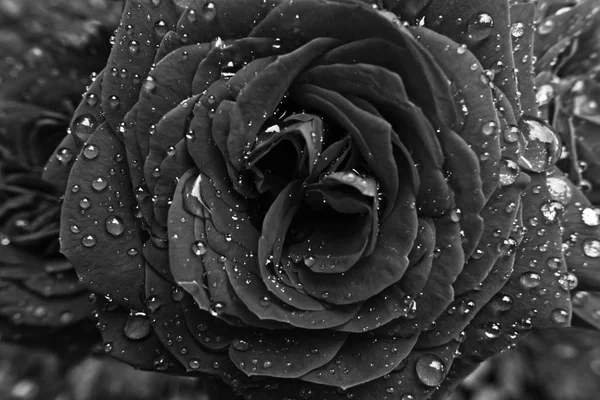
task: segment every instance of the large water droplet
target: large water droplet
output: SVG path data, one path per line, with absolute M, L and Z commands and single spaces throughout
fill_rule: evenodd
M 82 245 L 85 247 L 90 248 L 96 245 L 97 241 L 95 236 L 90 234 L 86 235 L 81 239 L 81 241 Z
M 558 222 L 562 215 L 564 211 L 564 207 L 561 202 L 555 201 L 548 201 L 541 205 L 540 210 L 545 222 L 549 224 Z
M 214 3 L 209 1 L 204 6 L 202 12 L 204 19 L 208 21 L 212 21 L 215 17 L 216 15 L 216 7 Z
M 511 25 L 510 30 L 511 35 L 515 38 L 519 38 L 523 36 L 524 34 L 524 27 L 523 23 L 519 22 L 518 22 Z
M 572 190 L 569 184 L 563 178 L 559 177 L 548 177 L 546 181 L 547 186 L 551 199 L 560 202 L 564 205 L 568 205 L 572 197 Z
M 56 155 L 56 159 L 62 164 L 66 164 L 70 163 L 73 158 L 73 153 L 70 149 L 66 148 L 61 148 L 57 150 Z
M 567 272 L 559 278 L 558 282 L 560 287 L 564 290 L 572 290 L 576 288 L 578 284 L 578 279 L 576 275 L 575 275 L 571 272 Z
M 128 44 L 128 49 L 131 55 L 136 55 L 139 53 L 140 47 L 139 43 L 135 40 L 130 40 Z
M 569 320 L 569 312 L 563 309 L 554 309 L 551 313 L 550 317 L 551 321 L 557 324 L 562 325 L 567 324 Z
M 155 79 L 151 76 L 147 76 L 145 80 L 142 86 L 143 86 L 143 88 L 149 92 L 153 92 L 154 91 L 156 87 L 156 83 Z
M 417 375 L 421 382 L 427 386 L 434 387 L 439 385 L 443 382 L 445 375 L 445 366 L 441 358 L 433 354 L 427 354 L 420 356 L 416 362 L 415 367 Z
M 108 104 L 111 109 L 116 109 L 118 108 L 120 104 L 120 100 L 118 96 L 114 95 L 110 95 L 108 100 Z
M 498 338 L 501 334 L 502 332 L 499 323 L 489 322 L 485 324 L 482 327 L 481 333 L 482 333 L 484 338 L 489 339 L 493 339 Z
M 90 144 L 86 146 L 85 147 L 83 151 L 83 155 L 86 159 L 91 160 L 96 158 L 99 154 L 99 149 L 96 145 Z
M 513 184 L 516 180 L 520 172 L 519 165 L 515 162 L 509 159 L 502 159 L 500 162 L 499 178 L 501 186 L 507 186 Z
M 594 227 L 599 225 L 600 223 L 600 217 L 597 211 L 592 208 L 589 208 L 589 207 L 582 210 L 581 217 L 585 225 Z
M 72 131 L 75 135 L 79 139 L 84 142 L 88 140 L 90 136 L 94 131 L 96 126 L 96 119 L 92 115 L 86 114 L 82 114 L 76 118 L 73 122 L 72 127 Z
M 119 236 L 123 234 L 125 230 L 125 226 L 123 221 L 120 217 L 116 216 L 108 216 L 105 221 L 105 228 L 108 233 L 115 237 Z
M 592 258 L 596 258 L 600 257 L 600 242 L 598 239 L 590 238 L 586 238 L 582 243 L 582 248 L 585 255 Z
M 242 352 L 247 351 L 251 348 L 250 347 L 249 343 L 243 340 L 235 340 L 232 345 L 234 349 L 235 349 Z
M 526 288 L 533 288 L 538 287 L 541 283 L 541 277 L 539 274 L 531 272 L 527 272 L 520 276 L 519 280 L 522 286 Z
M 143 339 L 149 335 L 151 330 L 150 320 L 146 313 L 142 312 L 131 312 L 129 315 L 124 327 L 124 335 L 128 338 L 132 340 L 139 340 Z
M 223 313 L 225 306 L 223 303 L 218 302 L 213 304 L 212 304 L 210 308 L 209 309 L 210 314 L 215 317 L 216 317 Z
M 533 117 L 523 116 L 519 122 L 519 128 L 524 135 L 528 142 L 524 151 L 519 160 L 519 165 L 527 170 L 539 173 L 548 169 L 554 165 L 560 157 L 562 146 L 559 138 L 552 128 L 544 122 Z
M 478 41 L 482 40 L 486 38 L 491 34 L 494 23 L 493 19 L 490 14 L 483 12 L 479 12 L 479 13 L 472 15 L 467 22 L 467 32 L 469 39 L 474 41 Z
M 93 179 L 91 184 L 92 188 L 96 191 L 101 191 L 107 188 L 108 182 L 106 178 L 98 176 Z
M 162 37 L 169 31 L 169 27 L 167 23 L 163 20 L 160 20 L 155 23 L 154 28 L 155 32 L 157 36 Z
M 202 241 L 197 241 L 193 243 L 191 248 L 193 253 L 198 256 L 202 256 L 202 255 L 206 254 L 207 250 L 208 250 L 206 245 L 207 244 Z

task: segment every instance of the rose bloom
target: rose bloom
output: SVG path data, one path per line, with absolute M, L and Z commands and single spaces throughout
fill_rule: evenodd
M 441 395 L 480 361 L 510 347 L 533 328 L 563 327 L 570 323 L 570 300 L 558 222 L 564 206 L 547 191 L 546 173 L 560 157 L 560 138 L 537 115 L 531 70 L 534 5 L 496 1 L 486 5 L 462 1 L 400 2 L 375 3 L 347 0 L 143 1 L 127 1 L 106 68 L 95 77 L 73 118 L 71 131 L 56 151 L 80 152 L 67 177 L 64 166 L 51 159 L 46 172 L 65 192 L 61 224 L 61 248 L 95 296 L 106 353 L 140 368 L 178 374 L 215 375 L 249 399 L 422 399 Z

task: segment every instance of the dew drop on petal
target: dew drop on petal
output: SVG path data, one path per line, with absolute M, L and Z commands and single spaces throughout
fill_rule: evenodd
M 162 304 L 159 297 L 157 296 L 150 296 L 146 301 L 146 307 L 152 312 L 156 312 L 162 305 Z
M 438 386 L 443 382 L 445 375 L 445 366 L 441 358 L 433 354 L 424 354 L 418 358 L 415 364 L 416 373 L 419 379 L 424 385 L 432 387 Z
M 202 12 L 204 19 L 208 21 L 212 21 L 215 18 L 216 14 L 216 7 L 214 3 L 209 1 L 204 6 L 202 10 Z
M 189 362 L 189 367 L 193 369 L 198 369 L 200 366 L 200 364 L 198 360 L 197 360 L 194 359 Z
M 600 242 L 598 239 L 590 238 L 586 238 L 582 243 L 582 248 L 585 255 L 592 258 L 596 258 L 600 257 Z
M 564 207 L 561 202 L 555 201 L 549 201 L 541 204 L 540 210 L 544 219 L 545 223 L 556 223 L 561 217 L 564 211 Z
M 163 20 L 160 20 L 155 23 L 154 28 L 155 32 L 157 36 L 162 37 L 168 32 L 169 28 L 167 23 Z
M 589 207 L 588 207 L 583 210 L 582 209 L 581 218 L 585 225 L 590 226 L 592 227 L 597 226 L 600 224 L 600 217 L 598 213 L 593 209 Z
M 142 312 L 131 312 L 128 317 L 125 324 L 123 332 L 125 336 L 129 339 L 134 340 L 140 340 L 146 338 L 150 333 L 151 329 L 150 320 L 146 313 Z
M 184 292 L 180 287 L 176 286 L 172 289 L 171 293 L 171 297 L 173 301 L 177 302 L 181 302 L 184 298 Z M 218 304 L 220 303 L 215 303 Z
M 95 118 L 91 115 L 87 114 L 83 114 L 74 119 L 72 126 L 72 130 L 73 134 L 82 141 L 86 141 L 94 131 L 96 126 L 96 122 Z
M 155 79 L 151 76 L 148 76 L 144 81 L 143 85 L 142 85 L 145 90 L 149 92 L 153 92 L 154 91 L 156 87 L 156 83 Z
M 470 39 L 477 41 L 482 40 L 486 38 L 491 34 L 494 23 L 492 16 L 489 14 L 484 12 L 480 12 L 473 15 L 468 19 L 466 29 Z
M 111 109 L 116 109 L 118 108 L 120 104 L 120 100 L 118 96 L 114 95 L 110 95 L 108 100 L 108 104 Z
M 56 155 L 56 159 L 62 164 L 68 164 L 73 158 L 73 153 L 70 149 L 66 148 L 61 148 L 57 150 Z
M 572 190 L 569 184 L 563 178 L 557 177 L 548 177 L 546 181 L 547 187 L 549 191 L 550 196 L 552 200 L 559 201 L 564 205 L 568 205 L 572 197 Z
M 520 174 L 520 170 L 519 165 L 515 162 L 509 159 L 502 159 L 500 162 L 499 178 L 501 186 L 507 186 L 512 184 L 516 181 L 519 174 Z
M 519 38 L 523 36 L 524 34 L 524 24 L 520 22 L 518 22 L 511 25 L 510 30 L 511 35 L 515 38 Z
M 106 178 L 98 176 L 93 179 L 91 185 L 94 190 L 99 192 L 107 188 L 108 182 Z
M 89 248 L 95 246 L 97 241 L 95 236 L 90 234 L 86 235 L 81 239 L 82 246 Z
M 107 232 L 111 235 L 116 237 L 120 236 L 124 233 L 125 229 L 125 225 L 123 221 L 120 217 L 116 216 L 108 216 L 105 221 L 105 228 Z
M 499 324 L 494 322 L 488 322 L 482 326 L 482 330 L 481 333 L 482 333 L 484 338 L 490 339 L 494 339 L 499 337 L 500 336 L 502 332 Z
M 99 148 L 92 144 L 90 144 L 85 147 L 83 151 L 83 155 L 86 159 L 91 160 L 96 158 L 99 154 Z
M 548 169 L 554 165 L 560 157 L 562 146 L 559 137 L 549 125 L 542 121 L 532 117 L 524 116 L 519 122 L 519 128 L 524 135 L 528 142 L 524 151 L 519 160 L 519 165 L 527 170 L 539 173 Z
M 503 136 L 504 140 L 508 143 L 514 143 L 518 141 L 520 137 L 521 133 L 517 126 L 512 125 L 508 125 L 504 128 L 503 132 Z
M 232 344 L 233 348 L 238 351 L 244 352 L 249 350 L 250 348 L 250 346 L 248 342 L 243 340 L 235 340 Z
M 490 136 L 494 135 L 497 131 L 498 127 L 497 123 L 493 121 L 489 121 L 489 122 L 484 123 L 481 129 L 482 133 L 486 136 Z
M 128 49 L 130 54 L 132 55 L 136 55 L 138 54 L 140 50 L 140 46 L 138 42 L 135 40 L 130 40 L 128 44 Z
M 212 304 L 210 308 L 209 309 L 210 314 L 215 317 L 216 317 L 222 314 L 224 310 L 225 306 L 223 303 L 218 302 L 213 304 Z
M 85 101 L 88 106 L 93 107 L 97 105 L 98 101 L 98 96 L 94 93 L 88 93 L 85 97 Z
M 191 248 L 193 253 L 198 256 L 201 256 L 207 253 L 207 248 L 206 244 L 202 241 L 197 241 L 192 244 Z
M 563 309 L 554 309 L 551 313 L 550 317 L 551 321 L 557 324 L 562 325 L 567 324 L 569 320 L 569 312 Z
M 578 279 L 576 275 L 575 275 L 571 272 L 567 272 L 559 278 L 558 282 L 560 287 L 564 290 L 572 290 L 576 288 L 578 284 Z
M 529 289 L 532 288 L 538 287 L 541 283 L 541 277 L 539 274 L 531 272 L 527 272 L 520 276 L 519 280 L 522 286 Z

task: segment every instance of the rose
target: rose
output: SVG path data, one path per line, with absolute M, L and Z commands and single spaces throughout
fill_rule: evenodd
M 392 13 L 357 1 L 207 2 L 163 2 L 127 2 L 107 68 L 94 80 L 73 118 L 72 132 L 57 150 L 82 149 L 67 181 L 58 182 L 66 188 L 61 227 L 62 250 L 91 289 L 99 293 L 99 314 L 106 350 L 115 357 L 139 367 L 175 373 L 202 372 L 218 376 L 249 397 L 256 391 L 260 398 L 381 398 L 403 394 L 417 398 L 430 397 L 450 372 L 455 379 L 473 368 L 472 364 L 506 348 L 533 327 L 564 326 L 570 321 L 568 289 L 560 286 L 556 274 L 564 273 L 558 228 L 561 207 L 550 199 L 543 174 L 557 159 L 560 146 L 553 131 L 538 119 L 519 115 L 536 113 L 531 75 L 513 76 L 515 58 L 531 61 L 533 4 L 515 5 L 509 11 L 507 3 L 484 10 L 464 2 L 430 2 L 425 10 L 388 5 L 399 16 L 424 16 L 430 28 L 404 27 Z M 538 261 L 552 266 L 547 270 L 536 267 Z

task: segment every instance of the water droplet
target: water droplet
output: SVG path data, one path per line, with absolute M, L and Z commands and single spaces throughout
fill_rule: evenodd
M 162 304 L 158 296 L 150 296 L 146 301 L 146 305 L 148 309 L 152 312 L 156 312 L 162 305 Z
M 94 190 L 99 192 L 107 188 L 108 182 L 106 178 L 98 176 L 99 177 L 94 178 L 92 181 L 91 185 Z
M 80 228 L 76 225 L 71 225 L 70 229 L 72 233 L 76 233 L 74 234 L 80 233 Z
M 130 40 L 128 44 L 128 49 L 131 55 L 136 55 L 139 53 L 140 47 L 139 43 L 135 40 Z
M 138 255 L 138 250 L 134 248 L 131 248 L 127 250 L 127 255 L 132 257 Z
M 386 393 L 392 394 L 395 393 L 395 389 L 392 387 L 387 387 L 386 389 Z
M 558 222 L 562 215 L 564 211 L 564 207 L 561 202 L 555 201 L 548 201 L 543 204 L 540 208 L 543 217 L 545 222 L 549 224 Z
M 588 207 L 583 210 L 582 209 L 581 218 L 585 225 L 590 226 L 598 226 L 600 223 L 600 217 L 597 211 L 591 208 Z
M 86 197 L 83 197 L 80 201 L 79 203 L 80 207 L 84 210 L 86 210 L 90 208 L 92 204 L 90 199 Z
M 192 244 L 191 249 L 194 254 L 198 256 L 202 256 L 202 255 L 206 254 L 207 250 L 208 250 L 206 244 L 202 241 L 197 241 Z
M 107 342 L 103 344 L 103 351 L 108 354 L 109 353 L 112 351 L 113 347 L 113 346 L 112 342 Z
M 271 300 L 268 296 L 264 296 L 260 298 L 259 303 L 262 307 L 265 307 L 270 306 L 271 302 Z
M 263 364 L 263 369 L 268 369 L 272 367 L 272 362 L 268 361 L 265 361 Z
M 404 393 L 403 395 L 402 393 L 401 400 L 415 400 L 414 396 L 412 394 L 408 393 Z
M 562 146 L 559 138 L 552 128 L 544 122 L 535 118 L 524 116 L 519 122 L 519 127 L 528 141 L 525 149 L 519 160 L 519 165 L 527 170 L 539 173 L 548 169 L 554 165 L 560 157 Z
M 520 276 L 519 280 L 522 286 L 526 288 L 533 288 L 538 287 L 541 283 L 541 277 L 539 274 L 531 272 L 527 272 Z
M 465 53 L 467 50 L 467 46 L 464 44 L 462 44 L 457 48 L 456 53 L 460 55 L 465 54 Z
M 600 257 L 600 241 L 596 239 L 592 238 L 587 238 L 582 242 L 582 246 L 584 254 L 589 257 L 593 258 L 597 258 Z
M 547 35 L 552 32 L 555 26 L 555 21 L 551 19 L 548 19 L 542 23 L 538 26 L 537 31 L 540 35 Z
M 569 312 L 563 309 L 554 309 L 551 313 L 550 317 L 551 321 L 557 324 L 563 325 L 568 323 L 570 314 L 569 313 Z
M 200 366 L 200 364 L 198 360 L 194 359 L 189 362 L 189 367 L 193 369 L 198 369 Z
M 118 96 L 114 95 L 110 95 L 108 100 L 108 104 L 111 109 L 116 109 L 118 108 L 120 104 L 120 100 Z
M 97 241 L 95 236 L 91 234 L 87 234 L 89 235 L 85 235 L 81 240 L 81 242 L 84 247 L 90 248 L 96 245 Z
M 96 119 L 91 115 L 87 114 L 83 114 L 74 119 L 72 126 L 72 133 L 83 142 L 87 141 L 96 128 Z
M 196 11 L 192 9 L 188 9 L 186 13 L 186 18 L 187 18 L 189 22 L 194 23 L 197 21 L 197 15 Z
M 482 331 L 483 337 L 489 339 L 493 339 L 498 338 L 501 334 L 502 333 L 499 323 L 490 322 L 485 324 L 482 327 Z
M 510 296 L 506 295 L 496 295 L 493 300 L 493 303 L 496 309 L 503 312 L 511 309 L 513 302 L 512 298 Z
M 503 135 L 504 139 L 507 143 L 514 143 L 518 141 L 520 137 L 521 133 L 517 126 L 511 125 L 507 125 L 503 131 Z
M 124 329 L 124 335 L 128 338 L 132 340 L 140 340 L 146 338 L 150 333 L 151 329 L 150 320 L 146 313 L 142 312 L 131 312 L 128 317 L 125 324 Z
M 89 107 L 94 107 L 97 105 L 98 101 L 98 96 L 94 93 L 88 93 L 85 97 L 85 101 Z
M 232 345 L 234 349 L 242 352 L 247 351 L 251 348 L 250 347 L 249 343 L 243 340 L 235 340 Z
M 484 123 L 481 129 L 482 133 L 486 136 L 490 136 L 495 135 L 498 129 L 498 125 L 497 123 L 493 121 L 489 121 L 489 122 Z
M 472 15 L 467 22 L 467 26 L 466 30 L 468 35 L 471 40 L 478 41 L 482 40 L 486 38 L 491 34 L 494 23 L 493 19 L 490 14 L 483 12 L 479 12 L 479 13 Z
M 161 20 L 160 20 L 155 23 L 154 27 L 155 33 L 156 31 L 157 36 L 162 37 L 167 33 L 169 29 L 168 25 L 165 21 Z
M 73 158 L 73 153 L 70 149 L 66 148 L 61 148 L 57 150 L 56 155 L 56 159 L 62 164 L 66 164 L 70 163 Z
M 555 91 L 553 86 L 549 84 L 544 84 L 537 89 L 536 94 L 536 101 L 539 106 L 543 106 L 549 103 L 550 103 L 555 96 Z
M 507 186 L 513 184 L 517 179 L 517 178 L 520 173 L 520 169 L 519 165 L 515 162 L 509 159 L 502 159 L 500 162 L 499 178 L 501 186 Z
M 91 160 L 96 158 L 99 154 L 99 148 L 92 144 L 90 144 L 85 147 L 83 151 L 83 155 L 86 159 Z
M 572 290 L 576 288 L 578 284 L 578 279 L 576 275 L 575 275 L 571 272 L 567 272 L 567 273 L 561 276 L 558 281 L 560 287 L 565 290 Z
M 153 92 L 154 91 L 156 87 L 156 83 L 155 79 L 151 76 L 147 76 L 145 80 L 144 81 L 143 85 L 142 85 L 145 90 L 149 92 Z
M 171 295 L 172 300 L 176 302 L 181 302 L 184 298 L 184 292 L 180 287 L 176 286 L 172 288 Z M 218 304 L 220 303 L 215 303 Z
M 569 184 L 563 178 L 557 177 L 548 177 L 546 181 L 547 187 L 549 191 L 552 200 L 558 201 L 564 205 L 568 205 L 572 197 L 572 190 Z
M 120 217 L 116 216 L 108 216 L 105 221 L 105 228 L 108 233 L 115 237 L 119 236 L 123 234 L 125 230 L 125 226 L 123 221 Z
M 158 371 L 165 371 L 169 366 L 169 362 L 168 358 L 162 355 L 158 355 L 157 357 L 153 359 L 153 364 L 154 368 Z M 152 0 L 155 1 L 157 0 Z
M 416 372 L 418 377 L 423 384 L 427 386 L 434 387 L 440 385 L 444 379 L 445 370 L 445 366 L 441 358 L 433 354 L 426 354 L 419 357 L 415 365 Z
M 314 266 L 316 262 L 316 258 L 311 256 L 308 256 L 304 257 L 304 264 L 309 267 Z
M 210 21 L 214 19 L 216 15 L 216 7 L 214 3 L 212 2 L 207 2 L 204 6 L 202 11 L 203 17 L 206 21 Z
M 210 314 L 215 317 L 216 317 L 223 313 L 225 306 L 223 303 L 217 302 L 213 304 L 212 304 L 210 308 L 209 309 Z
M 511 25 L 510 30 L 511 35 L 515 38 L 519 38 L 523 36 L 524 34 L 524 27 L 523 23 L 519 22 Z

